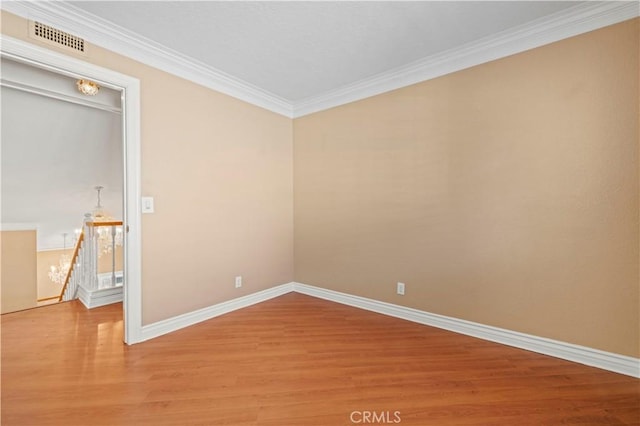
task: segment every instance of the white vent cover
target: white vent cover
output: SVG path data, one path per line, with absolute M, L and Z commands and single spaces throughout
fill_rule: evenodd
M 36 21 L 30 21 L 30 29 L 29 34 L 34 38 L 49 44 L 64 48 L 79 53 L 85 53 L 85 40 L 81 38 Z

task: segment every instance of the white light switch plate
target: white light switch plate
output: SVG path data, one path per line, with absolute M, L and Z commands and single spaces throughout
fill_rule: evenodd
M 142 202 L 142 213 L 154 213 L 154 198 L 152 197 L 143 197 L 141 198 Z

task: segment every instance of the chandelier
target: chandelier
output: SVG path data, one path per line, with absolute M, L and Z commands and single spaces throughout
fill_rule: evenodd
M 91 96 L 95 96 L 100 90 L 100 86 L 96 83 L 92 81 L 83 79 L 79 79 L 76 83 L 77 88 L 79 92 L 85 95 Z
M 52 265 L 48 274 L 51 281 L 55 283 L 63 286 L 71 266 L 71 258 L 67 253 L 63 253 L 60 258 L 58 266 Z M 66 241 L 67 233 L 63 233 L 64 243 L 63 247 L 66 252 Z
M 97 226 L 96 231 L 98 238 L 99 249 L 98 254 L 100 257 L 103 254 L 109 254 L 113 252 L 114 247 L 121 246 L 123 245 L 123 231 L 121 226 L 115 226 Z
M 94 222 L 108 222 L 113 221 L 113 218 L 106 213 L 103 209 L 103 207 L 101 204 L 101 190 L 105 188 L 99 185 L 94 187 L 97 192 L 97 203 L 94 209 L 92 214 Z
M 106 212 L 101 204 L 101 190 L 105 188 L 102 186 L 96 186 L 95 188 L 97 192 L 97 203 L 94 209 L 93 214 L 94 228 L 97 236 L 99 249 L 98 250 L 98 256 L 112 253 L 115 246 L 123 246 L 123 230 L 122 226 L 111 225 L 101 226 L 100 223 L 109 222 L 114 222 L 114 218 Z

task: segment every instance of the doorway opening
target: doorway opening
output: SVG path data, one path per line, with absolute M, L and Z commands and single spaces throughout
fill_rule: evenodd
M 6 36 L 2 36 L 0 40 L 2 47 L 1 55 L 3 60 L 22 67 L 27 67 L 36 73 L 43 73 L 75 80 L 89 80 L 119 97 L 120 111 L 118 117 L 119 158 L 121 168 L 119 174 L 122 190 L 120 194 L 122 219 L 120 224 L 123 252 L 120 279 L 124 284 L 122 288 L 124 328 L 124 340 L 128 345 L 141 341 L 142 323 L 141 307 L 142 299 L 141 291 L 140 172 L 140 137 L 139 124 L 140 118 L 139 81 L 135 78 Z M 115 250 L 116 226 L 113 226 L 112 245 Z M 51 163 L 55 166 L 55 159 L 58 154 L 52 154 Z M 87 142 L 91 139 L 91 132 L 87 132 Z M 73 104 L 72 97 L 66 101 Z M 112 279 L 117 275 L 113 270 Z M 100 187 L 102 182 L 94 182 Z M 114 180 L 113 186 L 119 186 Z M 26 86 L 25 82 L 17 82 Z M 3 232 L 5 227 L 3 217 Z

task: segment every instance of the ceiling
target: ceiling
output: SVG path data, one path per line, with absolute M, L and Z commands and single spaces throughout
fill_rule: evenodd
M 71 1 L 37 2 L 8 1 L 0 3 L 1 8 L 27 18 L 36 20 L 84 38 L 90 42 L 237 98 L 293 118 L 385 92 L 523 51 L 638 16 L 640 7 L 637 1 L 260 1 Z
M 74 230 L 82 227 L 84 214 L 93 210 L 97 197 L 94 186 L 101 185 L 105 187 L 102 193 L 102 205 L 115 218 L 122 219 L 122 192 L 123 170 L 120 93 L 103 87 L 97 95 L 88 100 L 76 91 L 75 79 L 2 58 L 2 73 L 1 104 L 1 213 L 3 230 L 37 228 L 37 250 L 63 248 L 63 233 L 70 234 L 66 244 L 69 248 Z
M 247 2 L 180 1 L 146 2 L 123 2 L 93 1 L 71 3 L 84 10 L 187 56 L 293 103 L 336 89 L 512 27 L 517 26 L 573 6 L 579 2 L 524 1 L 512 2 Z

